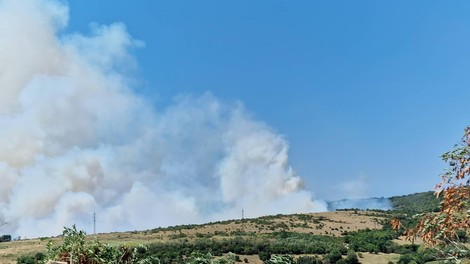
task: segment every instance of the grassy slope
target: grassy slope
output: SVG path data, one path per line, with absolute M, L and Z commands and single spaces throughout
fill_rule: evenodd
M 97 235 L 100 241 L 116 245 L 121 244 L 144 244 L 160 241 L 169 242 L 184 239 L 190 241 L 202 237 L 214 239 L 220 239 L 238 236 L 258 236 L 275 232 L 284 231 L 322 235 L 341 236 L 342 231 L 355 231 L 368 228 L 372 229 L 381 228 L 379 222 L 385 215 L 370 211 L 340 211 L 309 214 L 283 215 L 269 216 L 253 219 L 235 220 L 197 225 L 189 225 L 170 227 L 137 232 L 128 232 L 101 234 Z M 390 197 L 394 209 L 401 212 L 412 212 L 412 213 L 435 210 L 439 202 L 434 196 L 432 192 L 428 192 L 402 196 Z M 0 264 L 16 263 L 15 259 L 20 255 L 27 253 L 44 252 L 46 244 L 49 239 L 34 239 L 5 243 L 0 243 Z M 394 261 L 398 260 L 398 255 L 371 254 L 365 253 L 361 263 L 386 263 L 390 260 Z M 252 263 L 259 263 L 255 255 Z M 55 242 L 59 243 L 61 238 L 54 238 Z
M 187 225 L 163 228 L 159 228 L 151 230 L 102 234 L 96 235 L 100 241 L 116 245 L 121 244 L 142 244 L 151 243 L 159 241 L 169 242 L 184 239 L 191 241 L 202 237 L 214 239 L 222 239 L 237 236 L 255 237 L 276 232 L 284 231 L 322 235 L 340 236 L 343 231 L 355 231 L 368 228 L 372 229 L 381 228 L 381 226 L 378 222 L 385 216 L 381 213 L 365 211 L 342 211 L 340 212 L 331 212 L 307 214 L 283 215 L 269 216 L 253 219 L 235 220 L 204 224 L 202 225 Z M 0 243 L 0 264 L 7 263 L 15 263 L 15 259 L 20 255 L 27 253 L 44 252 L 48 239 L 33 239 L 4 243 Z M 55 242 L 60 243 L 60 238 L 54 238 Z

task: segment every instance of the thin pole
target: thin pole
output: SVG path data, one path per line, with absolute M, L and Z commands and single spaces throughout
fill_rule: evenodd
M 96 236 L 96 214 L 94 211 L 93 216 L 93 227 L 94 233 Z

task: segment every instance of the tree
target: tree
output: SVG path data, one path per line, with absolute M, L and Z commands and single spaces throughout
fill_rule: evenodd
M 342 260 L 342 255 L 340 251 L 337 249 L 332 249 L 326 256 L 326 262 L 329 263 L 337 263 L 341 258 Z
M 465 129 L 465 131 L 460 143 L 455 145 L 453 149 L 443 154 L 441 157 L 449 166 L 441 176 L 442 179 L 440 183 L 436 185 L 436 196 L 442 196 L 443 199 L 440 205 L 439 211 L 435 212 L 426 213 L 420 216 L 417 226 L 408 230 L 407 234 L 409 238 L 420 237 L 428 246 L 442 246 L 451 257 L 456 260 L 460 257 L 469 255 L 469 250 L 461 241 L 459 237 L 464 233 L 466 237 L 470 229 L 470 126 Z M 392 220 L 392 225 L 397 231 L 401 226 L 401 222 L 397 219 Z
M 271 254 L 269 252 L 263 251 L 258 254 L 261 261 L 265 262 L 269 261 L 270 257 L 271 259 Z
M 353 250 L 349 250 L 347 254 L 346 263 L 351 264 L 358 264 L 359 262 L 356 252 Z

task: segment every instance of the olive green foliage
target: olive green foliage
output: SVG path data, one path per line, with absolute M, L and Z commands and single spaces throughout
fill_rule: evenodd
M 161 264 L 181 263 L 183 260 L 183 256 L 188 256 L 193 252 L 201 252 L 205 254 L 210 253 L 216 256 L 220 256 L 225 253 L 231 252 L 241 255 L 254 255 L 258 254 L 262 261 L 268 261 L 272 255 L 303 254 L 325 254 L 329 252 L 333 249 L 338 249 L 342 254 L 346 254 L 347 250 L 344 246 L 344 241 L 342 238 L 327 236 L 322 236 L 307 234 L 288 232 L 282 231 L 256 237 L 237 237 L 230 239 L 217 239 L 199 238 L 193 241 L 184 240 L 162 243 L 155 243 L 148 245 L 146 250 L 143 256 L 154 256 L 161 260 Z
M 322 260 L 316 257 L 310 256 L 300 256 L 297 260 L 297 264 L 321 264 L 323 263 Z
M 181 263 L 190 264 L 234 264 L 235 262 L 235 255 L 232 253 L 227 254 L 227 256 L 220 258 L 215 259 L 210 253 L 205 254 L 198 252 L 192 252 L 188 258 L 181 262 Z
M 400 264 L 424 264 L 425 262 L 421 257 L 415 254 L 405 254 L 400 257 L 397 263 Z
M 260 251 L 258 255 L 260 259 L 260 260 L 264 262 L 268 261 L 271 257 L 271 254 L 269 252 L 263 251 L 261 253 Z M 307 264 L 309 263 L 304 263 Z
M 407 195 L 390 197 L 390 200 L 392 204 L 394 211 L 411 214 L 410 215 L 418 213 L 430 212 L 437 211 L 439 208 L 440 201 L 442 201 L 442 198 L 437 198 L 432 190 L 427 192 L 424 192 Z
M 336 263 L 340 260 L 342 259 L 342 255 L 340 251 L 338 249 L 334 249 L 328 253 L 325 257 L 326 263 L 330 264 L 331 263 Z
M 354 250 L 349 250 L 347 254 L 346 258 L 343 258 L 342 254 L 338 249 L 334 249 L 328 253 L 325 257 L 324 262 L 317 262 L 320 263 L 327 263 L 327 264 L 331 263 L 340 264 L 358 264 L 360 263 L 358 259 L 357 255 Z
M 86 236 L 85 232 L 77 230 L 75 226 L 71 228 L 65 228 L 63 232 L 63 243 L 59 245 L 54 245 L 51 240 L 47 245 L 47 252 L 44 259 L 44 263 L 50 260 L 62 261 L 71 263 L 82 264 L 158 264 L 159 260 L 154 257 L 140 257 L 138 252 L 145 252 L 145 247 L 131 247 L 125 246 L 115 247 L 102 243 L 97 240 L 86 240 Z
M 395 248 L 395 244 L 391 241 L 398 236 L 396 233 L 390 230 L 373 230 L 367 229 L 354 232 L 348 233 L 345 238 L 345 242 L 348 243 L 350 248 L 356 251 L 368 252 L 375 253 L 381 252 L 388 253 L 394 252 Z
M 44 254 L 40 253 L 38 253 L 34 255 L 27 255 L 21 256 L 18 258 L 17 259 L 17 263 L 20 264 L 34 264 L 43 263 L 44 258 Z
M 351 264 L 358 264 L 359 262 L 358 257 L 355 251 L 353 250 L 349 250 L 347 254 L 346 261 L 346 263 Z

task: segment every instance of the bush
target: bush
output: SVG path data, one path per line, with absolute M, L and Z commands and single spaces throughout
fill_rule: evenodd
M 270 257 L 271 259 L 271 254 L 267 252 L 263 251 L 264 252 L 260 252 L 258 255 L 261 261 L 265 262 L 269 261 Z
M 27 256 L 21 256 L 18 258 L 17 259 L 17 264 L 36 264 L 37 262 L 36 258 L 35 257 L 30 255 L 25 255 Z
M 356 251 L 350 250 L 349 250 L 347 254 L 346 261 L 346 263 L 351 264 L 358 264 L 359 262 L 358 257 L 355 252 Z
M 325 258 L 328 264 L 329 263 L 337 263 L 341 258 L 342 260 L 342 255 L 340 251 L 337 249 L 333 249 L 327 254 Z
M 321 260 L 316 258 L 317 257 L 305 256 L 300 256 L 297 260 L 297 264 L 322 264 L 322 262 Z
M 17 264 L 32 264 L 43 263 L 45 256 L 43 253 L 37 253 L 34 255 L 24 255 L 17 258 Z
M 405 254 L 400 257 L 397 263 L 400 264 L 420 264 L 425 263 L 425 262 L 419 259 L 416 255 L 417 254 Z

